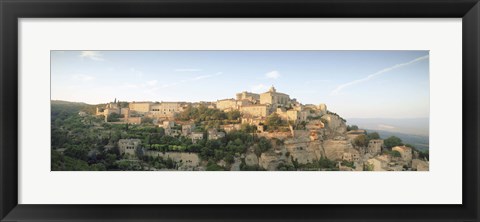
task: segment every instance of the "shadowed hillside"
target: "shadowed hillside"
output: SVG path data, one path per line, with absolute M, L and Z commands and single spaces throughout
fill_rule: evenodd
M 96 108 L 97 105 L 92 105 L 84 103 L 72 102 L 57 100 L 51 100 L 51 111 L 52 115 L 56 115 L 61 112 L 73 113 L 77 113 L 81 111 L 83 111 L 89 114 L 95 114 Z

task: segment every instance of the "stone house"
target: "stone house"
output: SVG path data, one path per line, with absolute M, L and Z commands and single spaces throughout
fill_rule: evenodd
M 225 133 L 223 132 L 218 132 L 217 129 L 209 129 L 208 132 L 208 140 L 212 140 L 219 139 L 225 137 Z
M 191 133 L 192 133 L 195 128 L 195 124 L 186 124 L 182 125 L 182 135 L 186 137 Z
M 342 156 L 342 160 L 353 162 L 358 162 L 360 159 L 360 153 L 356 150 L 352 148 L 348 148 L 350 149 L 346 149 Z
M 224 131 L 228 133 L 229 132 L 236 130 L 240 130 L 241 128 L 241 124 L 229 124 L 225 125 L 222 125 L 221 127 Z
M 282 107 L 283 108 L 278 108 L 277 107 L 276 112 L 279 116 L 281 118 L 286 121 L 292 121 L 295 123 L 303 121 L 306 121 L 308 116 L 308 111 L 302 110 L 301 109 L 297 110 L 293 109 L 286 110 L 286 109 Z
M 373 155 L 377 155 L 377 154 L 381 153 L 381 151 L 383 144 L 383 140 L 379 139 L 374 139 L 370 140 L 367 148 L 367 152 Z
M 126 154 L 135 155 L 136 153 L 136 149 L 140 147 L 141 143 L 141 140 L 139 139 L 121 139 L 118 141 L 118 145 L 120 153 L 121 154 Z
M 199 140 L 201 140 L 205 137 L 204 136 L 203 132 L 193 132 L 190 134 L 190 138 L 191 138 L 193 143 L 195 143 Z

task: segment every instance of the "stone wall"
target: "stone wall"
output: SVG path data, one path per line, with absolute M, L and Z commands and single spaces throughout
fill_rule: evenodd
M 200 162 L 200 160 L 199 156 L 195 153 L 174 152 L 165 152 L 165 155 L 163 152 L 155 151 L 147 151 L 146 150 L 145 155 L 153 157 L 161 157 L 165 159 L 169 158 L 171 159 L 178 164 L 179 164 L 180 168 L 185 169 L 193 169 L 199 166 Z

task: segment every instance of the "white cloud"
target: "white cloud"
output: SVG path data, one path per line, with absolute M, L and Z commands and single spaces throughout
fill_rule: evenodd
M 258 93 L 260 92 L 264 92 L 268 90 L 270 88 L 267 85 L 263 84 L 256 84 L 258 85 L 254 85 L 251 87 L 251 91 L 254 92 Z
M 82 74 L 76 74 L 78 75 L 73 75 L 72 78 L 76 81 L 80 81 L 85 82 L 94 80 L 95 78 L 91 76 Z
M 80 56 L 82 58 L 86 58 L 97 61 L 104 61 L 103 55 L 100 52 L 96 51 L 81 51 Z
M 170 83 L 166 83 L 161 85 L 162 88 L 166 88 L 178 85 L 180 83 L 178 82 L 174 82 Z
M 144 90 L 142 91 L 145 93 L 151 94 L 154 93 L 160 89 L 158 87 L 154 87 L 152 88 L 147 88 Z
M 149 81 L 148 81 L 136 84 L 132 83 L 124 83 L 122 86 L 123 88 L 138 89 L 142 90 L 143 88 L 144 90 L 147 89 L 157 88 L 159 87 L 154 87 L 158 85 L 158 80 L 151 80 Z
M 380 125 L 379 123 L 378 128 L 387 129 L 395 129 L 395 127 L 393 126 L 381 124 Z
M 309 80 L 304 82 L 304 85 L 312 85 L 326 83 L 331 82 L 331 80 L 321 79 L 316 80 L 314 79 L 309 79 Z
M 159 82 L 156 80 L 149 80 L 151 81 L 147 81 L 146 84 L 148 86 L 154 86 Z
M 210 78 L 221 75 L 223 74 L 220 72 L 217 73 L 209 75 L 203 75 L 194 77 L 185 81 L 185 82 L 192 81 L 202 80 L 203 79 Z
M 181 81 L 173 82 L 162 83 L 157 80 L 150 80 L 139 84 L 125 83 L 123 85 L 124 88 L 135 88 L 141 90 L 142 90 L 147 93 L 152 93 L 162 88 L 166 88 L 176 86 L 180 84 L 190 82 L 197 81 L 218 76 L 223 74 L 219 72 L 214 74 L 208 75 L 203 75 L 194 77 L 187 79 Z
M 130 71 L 134 74 L 135 74 L 136 77 L 141 78 L 143 77 L 143 72 L 140 71 L 134 68 L 130 68 Z
M 274 70 L 274 71 L 269 72 L 265 74 L 266 78 L 269 79 L 278 79 L 280 77 L 280 73 L 278 71 Z
M 347 87 L 360 83 L 368 81 L 379 75 L 383 74 L 396 69 L 404 67 L 429 58 L 429 54 L 425 56 L 419 57 L 415 59 L 405 63 L 396 64 L 396 65 L 386 68 L 374 73 L 367 76 L 361 79 L 354 80 L 337 86 L 331 93 L 331 95 L 337 95 L 339 92 Z
M 202 69 L 192 68 L 180 68 L 173 70 L 176 72 L 198 72 L 202 71 Z
M 128 88 L 138 88 L 139 86 L 135 84 L 134 84 L 127 83 L 123 85 L 123 87 Z

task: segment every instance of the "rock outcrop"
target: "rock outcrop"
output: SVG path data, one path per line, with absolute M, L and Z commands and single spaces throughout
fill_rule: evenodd
M 322 149 L 321 142 L 317 140 L 312 141 L 307 137 L 303 137 L 299 138 L 293 138 L 285 141 L 285 149 L 289 154 L 290 158 L 297 161 L 298 163 L 303 164 L 310 163 L 314 161 L 319 160 L 322 155 Z
M 323 142 L 323 147 L 325 154 L 326 158 L 330 159 L 331 160 L 341 160 L 343 156 L 344 153 L 348 153 L 352 150 L 354 150 L 352 145 L 349 141 L 345 140 L 327 140 Z
M 282 163 L 285 164 L 286 162 L 286 158 L 280 153 L 278 153 L 271 151 L 263 153 L 262 153 L 259 159 L 259 166 L 267 170 L 271 171 L 276 170 L 278 166 Z
M 332 138 L 336 136 L 344 136 L 347 131 L 347 127 L 345 122 L 343 119 L 336 115 L 332 114 L 326 114 L 321 117 L 321 118 L 325 123 L 326 121 L 325 128 L 326 128 L 328 132 L 326 133 Z
M 259 161 L 257 156 L 253 153 L 250 153 L 246 155 L 245 160 L 245 164 L 248 166 L 254 166 L 258 165 Z

